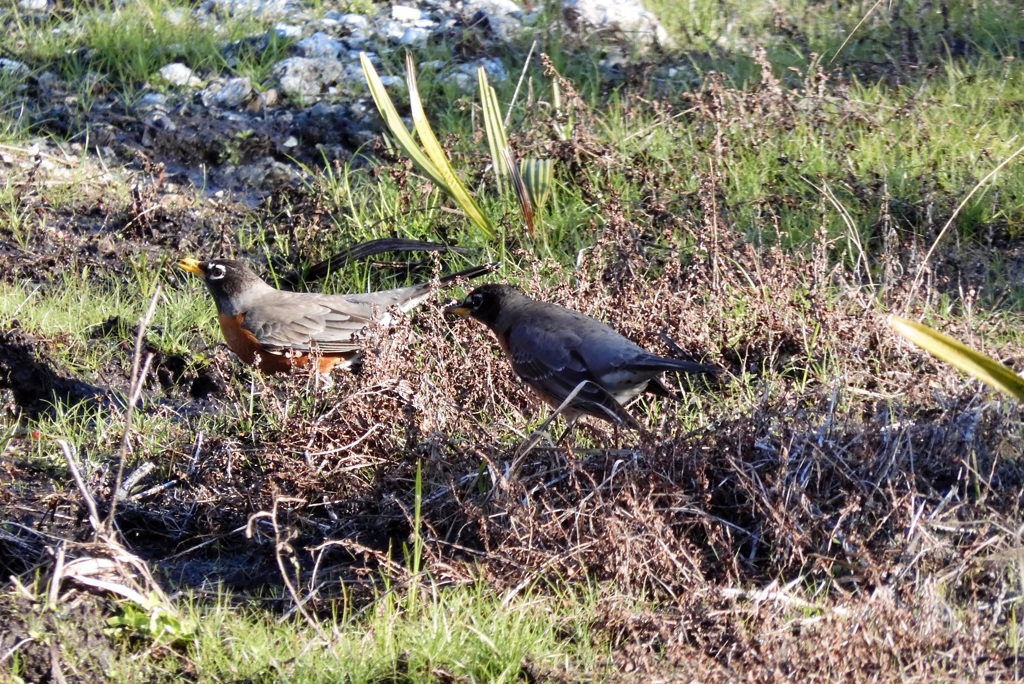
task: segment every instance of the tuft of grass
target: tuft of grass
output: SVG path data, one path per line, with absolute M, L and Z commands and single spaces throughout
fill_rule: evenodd
M 361 616 L 339 613 L 334 616 L 335 628 L 329 643 L 321 642 L 307 624 L 290 620 L 282 623 L 253 608 L 239 611 L 224 597 L 214 605 L 191 601 L 192 618 L 199 626 L 199 636 L 186 655 L 201 677 L 256 679 L 270 674 L 296 681 L 333 681 L 372 682 L 399 676 L 413 680 L 447 677 L 477 681 L 509 682 L 528 677 L 564 676 L 566 661 L 592 666 L 600 659 L 601 645 L 593 641 L 585 627 L 595 614 L 576 610 L 579 605 L 552 601 L 528 590 L 508 602 L 479 585 L 472 587 L 427 586 L 417 612 L 409 614 L 404 598 L 392 591 L 378 597 L 372 610 Z

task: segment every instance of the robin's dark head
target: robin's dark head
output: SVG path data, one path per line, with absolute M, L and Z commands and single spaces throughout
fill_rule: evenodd
M 503 306 L 511 299 L 524 296 L 516 287 L 500 284 L 486 284 L 475 289 L 460 303 L 447 308 L 445 313 L 462 317 L 471 316 L 494 329 Z
M 243 262 L 227 259 L 215 259 L 204 262 L 200 262 L 191 258 L 185 258 L 180 260 L 178 264 L 179 268 L 199 276 L 203 279 L 214 298 L 219 310 L 228 302 L 249 291 L 260 291 L 269 286 Z

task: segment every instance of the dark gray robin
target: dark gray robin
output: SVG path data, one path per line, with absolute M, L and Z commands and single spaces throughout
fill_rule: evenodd
M 202 278 L 214 299 L 221 329 L 228 347 L 244 361 L 268 373 L 285 372 L 309 366 L 311 359 L 316 361 L 318 371 L 325 375 L 339 364 L 348 365 L 361 351 L 357 334 L 373 321 L 386 325 L 391 323 L 391 309 L 410 310 L 429 296 L 432 285 L 428 283 L 363 294 L 336 294 L 298 293 L 279 290 L 266 283 L 243 262 L 229 259 L 216 259 L 201 263 L 191 257 L 179 261 L 179 267 Z M 462 278 L 471 278 L 490 272 L 492 266 L 478 266 L 439 278 L 441 285 Z
M 590 317 L 554 304 L 533 300 L 515 287 L 499 284 L 488 284 L 475 289 L 460 303 L 446 309 L 446 313 L 473 317 L 486 325 L 494 332 L 501 347 L 508 356 L 514 371 L 545 401 L 558 408 L 578 389 L 565 408 L 566 418 L 571 421 L 580 414 L 587 414 L 639 430 L 641 426 L 622 406 L 645 391 L 664 397 L 677 398 L 659 379 L 661 372 L 718 373 L 720 368 L 688 361 L 659 356 L 644 349 L 606 325 Z

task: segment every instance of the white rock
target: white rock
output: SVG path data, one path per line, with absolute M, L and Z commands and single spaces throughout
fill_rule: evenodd
M 345 80 L 348 81 L 360 83 L 365 83 L 365 77 L 361 65 L 358 61 L 349 61 L 344 63 L 344 70 Z
M 140 112 L 146 112 L 152 110 L 166 107 L 167 101 L 167 97 L 162 93 L 149 92 L 143 95 L 138 101 L 135 106 L 135 111 Z
M 400 41 L 404 34 L 407 27 L 402 23 L 395 21 L 387 21 L 380 27 L 379 31 L 382 37 L 391 42 L 396 43 Z
M 47 7 L 47 0 L 20 0 L 18 4 L 21 9 L 29 11 L 44 11 Z
M 23 63 L 19 61 L 5 58 L 0 58 L 0 73 L 11 76 L 26 76 L 29 72 L 28 67 Z
M 338 60 L 330 59 L 312 59 L 301 57 L 293 57 L 280 61 L 273 67 L 272 72 L 279 81 L 284 92 L 291 96 L 301 98 L 310 98 L 318 96 L 331 86 L 344 81 L 345 75 L 344 66 Z
M 426 18 L 425 13 L 416 8 L 403 5 L 394 5 L 391 9 L 391 17 L 396 21 L 404 23 L 411 24 L 421 19 Z
M 477 72 L 479 68 L 483 67 L 491 83 L 503 82 L 508 79 L 507 71 L 499 60 L 491 58 L 485 58 L 457 66 L 449 78 L 464 92 L 469 93 L 475 92 L 478 88 Z
M 185 10 L 181 8 L 170 8 L 163 11 L 163 17 L 171 24 L 175 26 L 182 26 L 189 20 L 189 13 Z
M 517 16 L 522 16 L 523 12 L 520 6 L 513 0 L 467 0 L 464 7 L 473 11 L 485 11 L 489 13 L 511 14 Z
M 370 24 L 369 20 L 366 16 L 358 14 L 344 14 L 337 18 L 338 22 L 352 30 L 365 31 L 369 28 Z
M 287 39 L 298 39 L 303 33 L 303 27 L 298 25 L 279 23 L 274 26 L 274 30 L 279 37 Z
M 348 48 L 358 50 L 364 47 L 370 38 L 371 25 L 369 19 L 363 15 L 355 14 L 345 14 L 338 17 L 339 26 L 348 31 L 347 37 L 342 33 L 345 44 Z
M 639 47 L 647 47 L 655 45 L 667 46 L 671 45 L 671 40 L 667 32 L 654 14 L 646 10 L 638 0 L 563 0 L 562 5 L 563 15 L 570 28 L 585 38 L 589 38 L 593 32 L 607 35 L 609 40 L 624 40 Z
M 210 5 L 209 13 L 220 13 L 232 16 L 285 16 L 287 8 L 287 0 L 211 0 L 203 6 Z
M 467 0 L 463 11 L 471 17 L 477 14 L 481 14 L 486 18 L 488 27 L 499 40 L 508 41 L 516 37 L 520 32 L 522 28 L 523 11 L 513 0 Z
M 433 33 L 433 30 L 417 27 L 408 27 L 398 41 L 400 44 L 408 46 L 418 45 L 427 41 Z
M 221 84 L 212 85 L 200 94 L 204 106 L 210 107 L 215 106 L 225 108 L 232 108 L 237 107 L 247 101 L 253 90 L 249 77 L 231 78 Z
M 297 42 L 295 47 L 300 56 L 315 59 L 320 59 L 325 58 L 336 59 L 343 50 L 343 46 L 340 42 L 321 32 L 317 32 L 310 36 Z
M 183 63 L 173 63 L 167 65 L 160 69 L 159 74 L 164 80 L 173 85 L 181 87 L 192 86 L 198 86 L 202 84 L 201 80 L 195 76 L 193 71 Z
M 507 71 L 500 60 L 493 58 L 485 58 L 464 64 L 459 68 L 465 72 L 472 74 L 475 78 L 478 68 L 483 67 L 490 81 L 495 82 L 502 82 L 508 79 Z
M 462 71 L 456 71 L 448 78 L 464 93 L 469 94 L 474 92 L 477 88 L 477 80 L 475 74 L 472 76 Z

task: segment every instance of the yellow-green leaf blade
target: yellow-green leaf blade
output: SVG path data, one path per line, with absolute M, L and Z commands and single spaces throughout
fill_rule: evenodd
M 485 129 L 499 192 L 504 194 L 504 185 L 509 173 L 502 151 L 508 147 L 507 137 L 501 117 L 500 107 L 494 89 L 490 86 L 487 78 L 486 71 L 483 67 L 479 67 L 477 72 L 479 94 Z
M 507 171 L 530 236 L 535 238 L 536 232 L 534 210 L 527 187 L 521 175 L 513 153 L 510 147 L 506 145 L 502 150 L 502 159 Z
M 395 138 L 397 142 L 413 161 L 429 179 L 443 191 L 450 195 L 452 194 L 444 177 L 431 160 L 419 147 L 412 135 L 405 126 L 374 67 L 365 53 L 360 53 L 360 60 L 369 89 L 377 107 L 390 131 Z
M 493 239 L 497 234 L 497 230 L 490 218 L 484 213 L 455 172 L 427 120 L 416 82 L 415 69 L 411 55 L 407 54 L 406 59 L 410 106 L 415 131 L 419 137 L 423 149 L 433 163 L 434 167 L 444 180 L 448 193 L 457 203 L 475 225 L 486 233 L 488 237 Z
M 889 322 L 894 331 L 912 343 L 982 382 L 1019 400 L 1024 400 L 1024 379 L 1010 368 L 946 335 L 914 321 L 892 315 Z
M 520 172 L 532 202 L 537 209 L 542 211 L 550 194 L 554 182 L 553 169 L 553 160 L 549 158 L 531 158 L 523 160 L 520 164 Z

